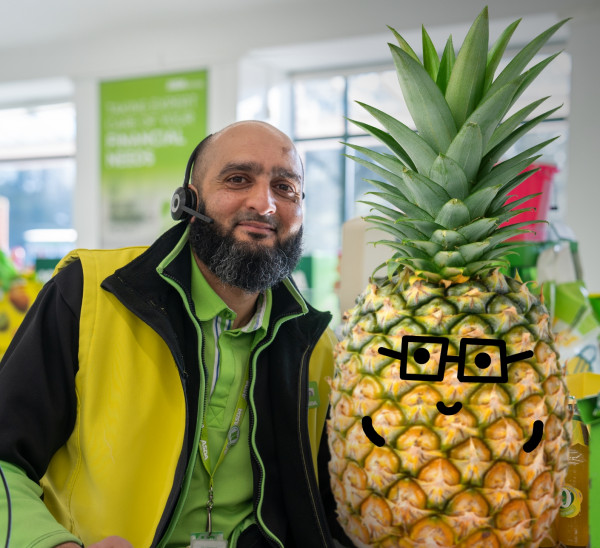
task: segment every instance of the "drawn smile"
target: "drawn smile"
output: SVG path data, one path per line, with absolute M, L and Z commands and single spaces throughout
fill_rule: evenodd
M 445 415 L 449 416 L 457 414 L 462 408 L 462 403 L 456 402 L 450 407 L 446 406 L 443 402 L 439 401 L 436 405 L 439 412 Z

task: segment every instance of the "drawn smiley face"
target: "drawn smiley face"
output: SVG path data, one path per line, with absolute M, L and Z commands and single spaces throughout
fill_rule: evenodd
M 378 348 L 378 353 L 400 361 L 400 378 L 404 380 L 443 381 L 446 363 L 458 363 L 457 379 L 462 382 L 481 383 L 506 383 L 508 379 L 508 364 L 533 357 L 532 350 L 507 356 L 506 341 L 495 339 L 463 338 L 460 342 L 459 356 L 448 355 L 449 341 L 446 337 L 406 335 L 402 338 L 401 352 L 382 347 Z M 537 419 L 533 425 L 532 437 L 523 445 L 524 452 L 532 452 L 539 444 L 543 434 L 543 422 Z M 363 431 L 372 443 L 380 447 L 384 445 L 385 439 L 376 432 L 372 425 L 372 420 L 369 415 L 362 418 Z M 462 402 L 455 402 L 449 406 L 444 401 L 438 401 L 436 405 L 439 412 L 445 415 L 454 415 L 462 409 Z M 434 362 L 436 366 L 433 371 L 416 373 L 409 371 L 409 356 L 413 362 L 421 366 Z M 494 364 L 494 370 L 485 375 L 473 373 L 473 371 L 486 370 Z M 432 360 L 432 354 L 428 348 L 436 348 L 436 359 Z M 482 348 L 478 353 L 477 347 Z

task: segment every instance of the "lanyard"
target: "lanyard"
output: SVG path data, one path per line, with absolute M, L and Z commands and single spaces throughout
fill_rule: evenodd
M 207 512 L 207 530 L 210 535 L 212 532 L 212 521 L 211 514 L 213 507 L 213 479 L 217 469 L 224 459 L 229 450 L 236 444 L 240 436 L 240 429 L 243 418 L 248 405 L 247 401 L 249 384 L 249 366 L 246 369 L 243 387 L 240 393 L 227 435 L 227 438 L 224 444 L 217 462 L 212 472 L 208 447 L 208 436 L 204 423 L 202 426 L 200 440 L 200 454 L 202 463 L 209 476 L 209 483 L 208 500 L 206 504 Z

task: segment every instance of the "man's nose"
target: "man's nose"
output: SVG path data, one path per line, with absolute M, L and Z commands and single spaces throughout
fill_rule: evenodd
M 252 187 L 246 198 L 246 206 L 251 209 L 253 209 L 261 215 L 269 215 L 275 213 L 277 208 L 276 203 L 276 197 L 269 181 L 265 180 L 261 180 L 256 182 Z

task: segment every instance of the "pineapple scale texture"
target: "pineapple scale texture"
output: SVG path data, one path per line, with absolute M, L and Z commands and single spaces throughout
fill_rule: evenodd
M 486 276 L 451 285 L 434 283 L 405 269 L 392 278 L 370 284 L 343 318 L 343 337 L 336 347 L 336 369 L 331 384 L 332 414 L 327 426 L 331 458 L 329 469 L 340 524 L 356 547 L 407 547 L 432 546 L 486 547 L 538 546 L 558 512 L 567 463 L 571 431 L 567 388 L 554 346 L 547 309 L 525 284 L 496 270 Z M 449 342 L 448 355 L 458 356 L 460 340 L 471 338 L 504 340 L 508 356 L 532 350 L 532 357 L 508 364 L 508 382 L 460 382 L 457 377 L 458 363 L 447 362 L 442 381 L 401 379 L 399 360 L 378 353 L 382 347 L 400 352 L 404 335 L 447 337 Z M 439 349 L 429 343 L 429 361 L 421 364 L 408 356 L 408 373 L 432 374 L 439 365 Z M 499 365 L 490 346 L 491 365 L 481 371 L 467 352 L 465 370 L 474 375 L 498 375 Z M 544 423 L 542 441 L 529 453 L 522 448 L 530 437 L 536 419 Z M 371 416 L 374 430 L 386 440 L 384 446 L 376 446 L 365 434 L 360 420 Z M 437 402 L 450 406 L 460 401 L 462 409 L 450 417 L 438 411 Z

